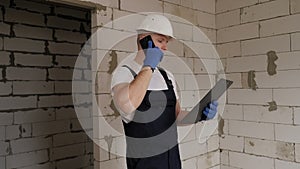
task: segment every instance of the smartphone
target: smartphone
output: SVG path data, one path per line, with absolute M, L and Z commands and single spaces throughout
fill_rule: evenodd
M 144 39 L 139 40 L 139 42 L 141 45 L 142 49 L 153 48 L 155 47 L 155 45 L 150 35 L 147 36 L 143 38 Z M 148 47 L 148 42 L 151 41 L 152 41 L 152 46 Z

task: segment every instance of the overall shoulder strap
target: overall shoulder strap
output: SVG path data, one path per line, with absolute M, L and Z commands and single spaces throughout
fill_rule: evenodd
M 162 75 L 169 89 L 173 88 L 173 86 L 172 82 L 168 77 L 166 72 L 163 68 L 159 67 L 158 68 L 158 69 Z
M 121 67 L 126 67 L 128 70 L 129 68 L 129 70 L 133 76 L 134 78 L 138 75 L 129 67 L 130 66 L 124 65 Z

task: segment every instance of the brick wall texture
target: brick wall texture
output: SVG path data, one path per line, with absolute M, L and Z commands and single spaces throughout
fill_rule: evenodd
M 216 0 L 217 49 L 223 61 L 227 78 L 234 80 L 235 84 L 228 92 L 228 98 L 223 117 L 224 121 L 223 135 L 220 138 L 221 164 L 221 169 L 252 168 L 287 169 L 300 168 L 299 153 L 299 144 L 300 138 L 297 133 L 300 128 L 298 121 L 299 113 L 298 108 L 300 105 L 299 99 L 300 89 L 299 72 L 300 68 L 299 63 L 299 48 L 298 48 L 300 25 L 298 21 L 300 19 L 299 10 L 299 1 L 295 0 L 249 0 L 245 1 L 225 0 Z
M 215 2 L 208 0 L 192 0 L 164 1 L 156 0 L 150 1 L 142 0 L 121 0 L 118 8 L 107 5 L 92 11 L 92 32 L 99 33 L 99 30 L 105 30 L 110 33 L 123 34 L 127 31 L 129 32 L 135 29 L 138 25 L 125 24 L 124 22 L 119 23 L 117 19 L 140 12 L 162 12 L 185 19 L 186 21 L 180 20 L 176 22 L 171 18 L 174 28 L 175 35 L 178 39 L 169 43 L 168 49 L 179 57 L 174 57 L 174 54 L 165 55 L 161 66 L 172 72 L 175 76 L 180 89 L 181 105 L 184 109 L 190 110 L 199 99 L 199 92 L 202 96 L 211 86 L 210 79 L 215 83 L 217 71 L 217 63 L 212 51 L 209 50 L 216 42 Z M 120 115 L 111 107 L 112 99 L 110 92 L 110 81 L 112 76 L 112 72 L 120 62 L 136 49 L 136 37 L 127 38 L 114 46 L 112 50 L 106 49 L 102 46 L 105 41 L 102 36 L 96 34 L 94 41 L 102 45 L 95 44 L 94 57 L 96 58 L 101 54 L 106 54 L 103 59 L 93 71 L 97 78 L 96 82 L 96 89 L 95 93 L 99 101 L 93 104 L 97 105 L 101 111 L 100 117 L 95 120 L 96 124 L 100 131 L 96 133 L 97 143 L 94 148 L 95 160 L 95 168 L 108 169 L 113 168 L 118 169 L 122 169 L 126 168 L 125 160 L 124 156 L 119 155 L 124 148 L 124 144 L 119 144 L 123 138 L 121 134 L 116 133 L 112 134 L 105 134 L 105 129 L 102 124 L 106 122 L 118 131 L 122 131 L 122 125 Z M 183 168 L 193 169 L 202 168 L 216 168 L 220 167 L 219 137 L 217 127 L 217 120 L 211 120 L 211 121 L 185 127 L 178 127 L 180 142 L 180 151 Z M 200 53 L 204 60 L 200 60 L 191 48 Z M 196 28 L 202 30 L 203 34 L 196 31 Z M 210 39 L 212 46 L 207 44 Z M 173 66 L 181 63 L 182 66 Z M 98 130 L 94 127 L 94 132 Z M 199 86 L 194 84 L 198 82 Z M 108 148 L 111 152 L 107 152 Z M 205 133 L 208 130 L 209 134 Z M 108 138 L 111 138 L 110 143 Z M 103 146 L 100 149 L 99 145 Z M 199 134 L 203 132 L 206 134 Z
M 78 122 L 72 101 L 72 73 L 74 68 L 74 64 L 81 47 L 90 36 L 91 31 L 90 26 L 91 19 L 89 10 L 70 6 L 56 4 L 40 0 L 36 1 L 26 0 L 0 0 L 0 102 L 0 168 L 30 169 L 37 168 L 61 169 L 72 168 L 92 168 L 93 164 L 93 144 L 80 126 L 78 128 Z
M 300 3 L 296 0 L 218 0 L 214 1 L 204 0 L 182 0 L 144 1 L 133 0 L 127 1 L 120 0 L 119 8 L 108 5 L 106 9 L 95 10 L 92 14 L 92 26 L 94 30 L 98 30 L 104 25 L 110 29 L 118 29 L 117 25 L 111 24 L 105 24 L 117 18 L 142 11 L 162 12 L 174 15 L 187 20 L 191 23 L 180 22 L 172 23 L 176 26 L 175 34 L 179 40 L 184 40 L 186 44 L 170 42 L 169 50 L 178 55 L 191 68 L 198 78 L 200 86 L 196 89 L 191 83 L 192 76 L 186 73 L 185 69 L 177 66 L 175 70 L 167 66 L 174 74 L 180 87 L 182 99 L 181 103 L 187 110 L 195 104 L 195 92 L 205 93 L 211 86 L 205 82 L 209 79 L 217 79 L 219 70 L 224 70 L 227 78 L 233 80 L 235 84 L 228 90 L 224 113 L 220 119 L 207 122 L 208 126 L 212 126 L 218 122 L 218 130 L 212 130 L 213 134 L 203 143 L 199 143 L 200 134 L 205 126 L 201 123 L 189 128 L 178 127 L 179 133 L 188 133 L 186 137 L 181 141 L 180 146 L 183 168 L 194 169 L 202 168 L 227 169 L 255 168 L 264 169 L 268 168 L 272 169 L 295 168 L 300 168 L 299 153 L 299 138 L 297 134 L 299 127 L 299 91 L 300 83 L 298 79 L 299 71 L 299 37 L 300 26 L 299 21 Z M 222 65 L 212 66 L 216 63 L 211 59 L 212 53 L 204 52 L 203 58 L 208 57 L 211 64 L 210 69 L 202 65 L 205 60 L 199 60 L 186 45 L 199 46 L 204 38 L 195 32 L 190 23 L 201 29 L 208 37 L 217 49 Z M 112 156 L 106 151 L 96 147 L 94 152 L 96 157 L 95 168 L 124 168 L 124 158 Z M 126 56 L 128 45 L 121 44 L 115 49 L 119 49 L 102 61 L 101 65 L 110 65 L 112 56 L 119 62 Z M 111 98 L 107 93 L 109 86 L 99 83 L 97 94 L 104 98 Z M 101 70 L 95 70 L 102 78 L 110 80 L 109 67 L 101 66 Z M 107 106 L 103 106 L 109 116 L 115 113 Z M 167 60 L 174 66 L 175 58 Z M 99 139 L 105 143 L 104 134 Z M 99 48 L 95 53 L 105 52 Z M 135 44 L 134 39 L 126 41 Z M 206 47 L 200 48 L 201 52 L 205 51 Z M 129 52 L 135 49 L 130 47 Z
M 1 0 L 0 27 L 0 168 L 87 168 L 118 169 L 125 169 L 125 158 L 102 149 L 106 147 L 113 151 L 118 152 L 124 150 L 118 146 L 122 139 L 121 135 L 105 135 L 101 130 L 101 124 L 107 122 L 116 129 L 122 130 L 121 118 L 112 105 L 109 80 L 116 65 L 135 50 L 136 38 L 129 38 L 119 43 L 112 49 L 107 50 L 97 46 L 97 42 L 103 42 L 103 38 L 96 34 L 92 40 L 95 44 L 92 52 L 95 56 L 107 53 L 100 64 L 100 68 L 82 72 L 82 77 L 96 76 L 95 91 L 97 101 L 94 105 L 94 132 L 97 144 L 93 144 L 79 126 L 72 104 L 71 91 L 71 78 L 75 61 L 82 45 L 92 32 L 105 28 L 109 31 L 122 29 L 117 22 L 110 22 L 127 15 L 139 12 L 161 12 L 174 15 L 186 19 L 189 23 L 182 21 L 174 22 L 176 41 L 170 42 L 169 50 L 180 57 L 166 56 L 168 62 L 164 66 L 173 72 L 180 88 L 181 103 L 183 108 L 189 110 L 196 102 L 211 86 L 209 79 L 213 82 L 219 78 L 219 73 L 224 70 L 227 78 L 234 81 L 233 86 L 228 90 L 224 112 L 222 116 L 208 122 L 185 127 L 178 127 L 179 136 L 184 136 L 180 143 L 180 152 L 184 169 L 246 169 L 250 168 L 265 169 L 293 169 L 300 168 L 300 138 L 298 134 L 300 127 L 300 82 L 298 77 L 300 72 L 300 45 L 300 4 L 298 0 L 150 0 L 54 0 L 66 4 L 93 8 L 90 16 L 89 11 L 74 7 L 52 4 L 42 1 L 16 0 Z M 208 50 L 207 39 L 195 29 L 200 28 L 216 48 L 222 63 L 217 62 L 216 54 Z M 175 66 L 179 57 L 195 75 L 190 75 L 186 68 Z M 96 105 L 99 105 L 103 114 L 99 116 Z M 197 57 L 195 52 L 201 52 L 202 61 Z M 190 82 L 194 80 L 200 84 L 196 87 Z M 135 25 L 124 25 L 131 30 Z M 127 34 L 123 30 L 119 34 Z M 191 46 L 197 51 L 191 51 Z M 92 63 L 98 63 L 97 59 Z

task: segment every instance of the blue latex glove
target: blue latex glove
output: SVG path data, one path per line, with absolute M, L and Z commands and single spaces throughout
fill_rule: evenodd
M 217 103 L 217 101 L 213 101 L 204 109 L 203 113 L 207 116 L 206 120 L 209 120 L 214 118 L 217 112 L 218 101 Z
M 158 64 L 162 59 L 163 57 L 163 52 L 157 47 L 153 47 L 155 48 L 147 48 L 145 51 L 144 67 L 145 66 L 150 66 L 152 68 L 156 68 Z M 152 46 L 152 42 L 150 41 L 148 41 L 148 46 Z

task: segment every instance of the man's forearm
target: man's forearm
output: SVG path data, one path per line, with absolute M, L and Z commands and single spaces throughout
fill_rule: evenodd
M 150 67 L 143 67 L 136 77 L 129 85 L 129 92 L 128 90 L 129 99 L 132 105 L 136 108 L 140 105 L 145 95 L 149 85 L 152 75 L 152 71 Z

